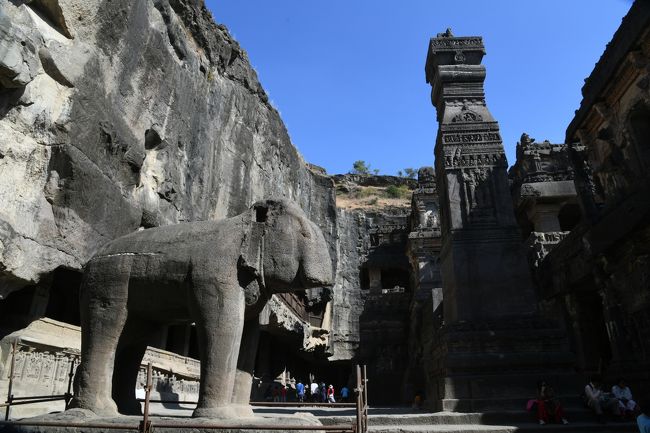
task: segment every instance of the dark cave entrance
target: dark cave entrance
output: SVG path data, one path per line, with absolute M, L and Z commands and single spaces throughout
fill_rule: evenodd
M 48 302 L 45 311 L 45 317 L 77 326 L 80 326 L 80 309 L 79 298 L 82 275 L 80 272 L 63 268 L 57 268 L 53 274 L 52 284 L 50 288 Z

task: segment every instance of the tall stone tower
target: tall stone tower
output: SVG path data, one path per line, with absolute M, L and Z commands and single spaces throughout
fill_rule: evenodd
M 537 311 L 537 301 L 522 240 L 515 218 L 507 176 L 507 163 L 498 124 L 486 107 L 483 84 L 486 76 L 486 68 L 480 64 L 485 51 L 481 37 L 454 37 L 449 29 L 430 41 L 426 63 L 426 80 L 432 87 L 432 103 L 436 107 L 439 126 L 435 149 L 435 168 L 440 200 L 442 243 L 440 258 L 443 290 L 444 325 L 437 331 L 434 358 L 437 387 L 433 398 L 437 409 L 464 411 L 503 409 L 522 404 L 519 400 L 534 393 L 537 380 L 552 371 L 556 373 L 571 372 L 564 368 L 571 364 L 573 357 L 567 350 L 565 333 L 550 321 L 541 319 Z

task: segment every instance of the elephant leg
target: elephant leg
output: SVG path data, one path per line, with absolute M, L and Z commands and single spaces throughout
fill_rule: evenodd
M 243 291 L 238 287 L 221 289 L 216 285 L 200 286 L 194 285 L 195 295 L 193 308 L 197 326 L 199 347 L 201 358 L 201 377 L 198 404 L 192 416 L 197 417 L 226 418 L 237 418 L 238 416 L 231 403 L 237 365 L 237 361 L 243 328 L 245 299 Z
M 149 322 L 128 317 L 122 335 L 117 346 L 114 369 L 112 386 L 112 396 L 118 407 L 119 412 L 126 415 L 141 415 L 141 404 L 137 400 L 135 393 L 137 379 L 140 369 L 142 359 L 152 335 L 156 333 L 155 326 Z
M 239 416 L 246 417 L 252 417 L 254 414 L 250 405 L 250 398 L 253 379 L 253 373 L 258 347 L 260 329 L 258 316 L 245 322 L 240 347 L 234 386 L 232 402 L 234 404 Z
M 71 403 L 71 407 L 89 409 L 99 416 L 114 416 L 118 415 L 117 406 L 111 397 L 112 377 L 116 347 L 126 320 L 127 312 L 128 284 L 129 272 L 121 272 L 125 269 L 116 269 L 103 261 L 97 263 L 90 262 L 86 277 L 81 289 L 81 318 L 82 340 L 81 363 L 76 372 L 74 392 L 75 395 Z

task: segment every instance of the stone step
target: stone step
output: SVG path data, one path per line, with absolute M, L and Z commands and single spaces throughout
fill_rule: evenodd
M 596 423 L 574 423 L 567 425 L 541 425 L 532 423 L 500 426 L 484 425 L 457 424 L 435 425 L 398 425 L 370 426 L 368 431 L 372 433 L 424 433 L 428 432 L 435 433 L 482 433 L 486 432 L 495 433 L 588 433 L 637 433 L 638 429 L 634 423 L 629 422 L 627 423 L 595 424 Z
M 439 412 L 435 413 L 409 413 L 369 414 L 369 426 L 396 425 L 407 425 L 411 426 L 424 425 L 506 425 L 512 423 L 524 424 L 536 421 L 535 414 L 522 410 L 520 411 L 507 411 L 480 413 Z M 566 417 L 572 423 L 594 423 L 595 419 L 591 411 L 584 409 L 566 410 Z M 341 415 L 323 416 L 317 415 L 324 424 L 330 424 L 349 423 L 354 421 L 354 415 Z
M 469 400 L 449 399 L 443 399 L 442 403 L 444 412 L 494 412 L 524 410 L 530 397 L 522 398 L 495 398 L 486 399 L 473 399 Z M 565 409 L 580 409 L 584 408 L 584 404 L 582 398 L 575 393 L 570 395 L 561 395 L 557 397 Z M 471 410 L 462 410 L 463 405 L 471 407 Z
M 466 424 L 449 424 L 445 425 L 432 425 L 434 426 L 420 425 L 416 426 L 406 425 L 373 426 L 369 427 L 368 432 L 377 433 L 399 433 L 416 432 L 423 433 L 427 432 L 446 433 L 481 433 L 485 432 L 496 433 L 512 433 L 516 431 L 516 427 L 498 426 L 468 425 Z

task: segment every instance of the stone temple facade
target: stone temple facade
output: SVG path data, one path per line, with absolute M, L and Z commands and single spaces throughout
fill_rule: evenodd
M 352 365 L 368 364 L 371 405 L 411 404 L 415 395 L 422 395 L 429 410 L 482 411 L 521 408 L 541 377 L 552 382 L 561 396 L 576 396 L 588 374 L 603 374 L 608 382 L 623 374 L 638 393 L 650 391 L 649 191 L 650 155 L 650 5 L 637 0 L 583 87 L 584 100 L 567 130 L 565 143 L 539 142 L 524 133 L 517 145 L 517 159 L 508 171 L 498 124 L 488 109 L 483 87 L 487 72 L 480 62 L 486 50 L 480 37 L 455 37 L 449 30 L 430 40 L 425 70 L 438 123 L 434 161 L 424 154 L 417 179 L 364 175 L 328 176 L 325 171 L 304 161 L 291 142 L 278 112 L 272 107 L 244 51 L 223 26 L 217 25 L 202 3 L 170 0 L 127 2 L 62 0 L 8 3 L 0 12 L 0 48 L 11 55 L 0 59 L 0 273 L 0 396 L 6 392 L 11 341 L 21 341 L 15 395 L 64 393 L 67 371 L 79 352 L 79 289 L 83 266 L 101 245 L 126 233 L 186 221 L 222 219 L 239 213 L 260 198 L 276 195 L 295 200 L 324 233 L 333 260 L 334 288 L 274 296 L 259 318 L 262 331 L 251 399 L 264 400 L 271 383 L 293 384 L 313 378 L 340 386 L 352 383 Z M 193 325 L 163 327 L 142 361 L 154 363 L 157 394 L 165 399 L 194 400 L 198 390 L 197 334 Z M 12 409 L 14 417 L 61 409 L 60 403 Z M 150 30 L 146 40 L 138 36 L 143 25 Z
M 636 0 L 582 88 L 583 100 L 567 130 L 566 145 L 556 146 L 545 143 L 525 143 L 530 152 L 540 154 L 541 168 L 534 173 L 530 155 L 520 157 L 511 173 L 515 185 L 522 186 L 513 190 L 515 200 L 522 204 L 521 220 L 530 232 L 533 261 L 540 298 L 543 304 L 566 322 L 575 355 L 577 369 L 586 374 L 601 373 L 610 381 L 620 376 L 635 384 L 638 395 L 650 393 L 650 293 L 648 236 L 650 228 L 650 184 L 648 180 L 650 127 L 650 4 Z

